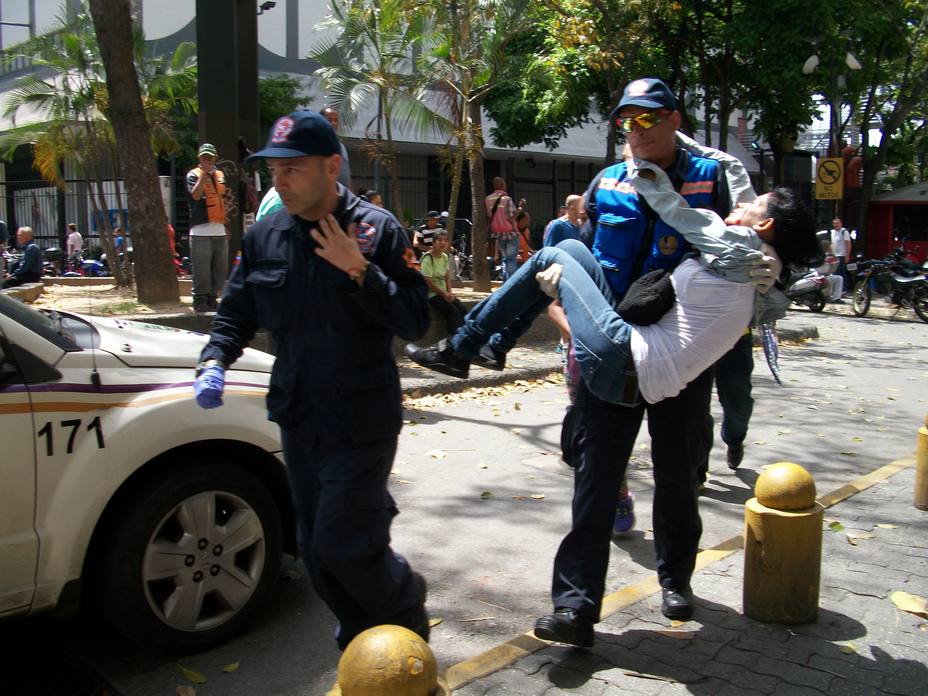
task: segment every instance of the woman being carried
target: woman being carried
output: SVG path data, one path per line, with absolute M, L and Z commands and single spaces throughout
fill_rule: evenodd
M 689 382 L 729 350 L 753 318 L 764 324 L 784 315 L 789 300 L 776 288 L 765 294 L 755 293 L 749 272 L 764 254 L 777 257 L 783 264 L 807 264 L 818 252 L 813 219 L 792 191 L 781 188 L 739 206 L 724 223 L 713 211 L 691 208 L 673 188 L 664 170 L 640 160 L 630 170 L 630 182 L 663 221 L 681 232 L 701 255 L 683 260 L 670 277 L 676 297 L 670 309 L 655 323 L 646 326 L 632 325 L 620 316 L 601 266 L 583 244 L 572 239 L 538 252 L 501 288 L 468 312 L 463 326 L 445 343 L 428 348 L 407 347 L 407 355 L 419 364 L 453 376 L 466 378 L 471 361 L 491 369 L 504 369 L 506 353 L 554 298 L 560 299 L 568 319 L 582 376 L 593 394 L 612 403 L 637 405 L 639 392 L 650 404 L 675 395 Z

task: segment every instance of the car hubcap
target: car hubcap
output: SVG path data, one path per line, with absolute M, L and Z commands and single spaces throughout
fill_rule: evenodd
M 247 602 L 257 588 L 265 561 L 265 543 L 263 526 L 256 512 L 242 499 L 230 493 L 210 490 L 186 499 L 179 504 L 162 519 L 148 543 L 143 560 L 143 579 L 145 595 L 150 607 L 160 619 L 173 628 L 185 631 L 202 631 L 216 627 L 234 616 Z

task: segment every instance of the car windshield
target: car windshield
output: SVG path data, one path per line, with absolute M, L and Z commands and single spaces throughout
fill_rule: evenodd
M 38 311 L 3 293 L 0 293 L 0 313 L 25 327 L 65 350 L 70 351 L 97 347 L 99 343 L 99 334 L 90 323 L 73 315 L 63 314 L 53 310 Z

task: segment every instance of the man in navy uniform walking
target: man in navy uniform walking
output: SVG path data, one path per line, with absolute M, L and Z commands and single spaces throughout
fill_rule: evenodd
M 259 326 L 269 330 L 278 349 L 267 399 L 269 417 L 281 426 L 283 448 L 296 509 L 301 551 L 316 590 L 340 621 L 335 638 L 341 650 L 361 631 L 378 624 L 398 624 L 429 638 L 425 582 L 390 545 L 390 524 L 398 510 L 386 486 L 402 421 L 399 377 L 390 346 L 394 335 L 413 341 L 423 336 L 429 324 L 426 284 L 416 268 L 407 236 L 392 214 L 358 198 L 337 181 L 341 167 L 341 148 L 333 128 L 320 113 L 299 110 L 276 120 L 265 148 L 251 157 L 266 159 L 284 207 L 256 223 L 243 238 L 241 263 L 233 270 L 201 358 L 195 390 L 198 403 L 205 408 L 220 406 L 226 368 L 235 362 Z

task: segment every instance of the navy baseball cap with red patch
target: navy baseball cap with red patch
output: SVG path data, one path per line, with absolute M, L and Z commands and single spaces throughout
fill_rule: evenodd
M 334 129 L 327 119 L 318 112 L 300 109 L 280 118 L 272 126 L 265 148 L 249 156 L 246 161 L 250 161 L 261 158 L 291 158 L 309 156 L 328 156 L 341 153 L 340 143 Z
M 678 103 L 676 97 L 662 80 L 655 78 L 641 78 L 632 81 L 626 86 L 618 105 L 612 112 L 612 118 L 617 117 L 621 109 L 627 106 L 637 106 L 648 109 L 667 109 L 671 111 L 678 111 Z

